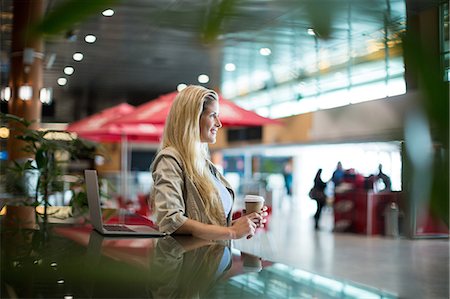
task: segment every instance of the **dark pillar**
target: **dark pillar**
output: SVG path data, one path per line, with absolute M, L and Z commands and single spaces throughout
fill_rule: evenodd
M 40 127 L 42 105 L 39 98 L 39 94 L 40 90 L 43 86 L 43 69 L 44 45 L 42 37 L 33 36 L 29 32 L 30 27 L 42 18 L 44 11 L 44 0 L 22 0 L 20 1 L 14 1 L 13 14 L 12 48 L 11 59 L 11 68 L 9 82 L 12 92 L 12 96 L 8 104 L 8 109 L 9 113 L 26 119 L 35 121 L 31 127 L 36 129 Z M 10 160 L 26 157 L 26 153 L 20 150 L 23 146 L 21 142 L 15 138 L 14 128 L 16 128 L 18 124 L 10 123 L 11 133 L 8 142 L 8 155 Z M 19 86 L 28 85 L 32 87 L 32 98 L 26 101 L 19 98 Z

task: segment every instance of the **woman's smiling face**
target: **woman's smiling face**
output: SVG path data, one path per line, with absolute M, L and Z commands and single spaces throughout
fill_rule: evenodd
M 222 125 L 219 119 L 219 105 L 217 100 L 215 100 L 206 105 L 204 110 L 201 115 L 200 120 L 200 138 L 201 142 L 208 143 L 215 143 L 218 129 L 222 127 Z

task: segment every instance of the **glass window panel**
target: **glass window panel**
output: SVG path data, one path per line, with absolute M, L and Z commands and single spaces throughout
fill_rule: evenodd
M 298 114 L 311 112 L 312 111 L 316 111 L 318 108 L 318 101 L 316 97 L 307 97 L 309 98 L 304 98 L 299 101 L 298 100 L 298 105 L 296 107 L 296 111 Z
M 300 93 L 303 97 L 308 97 L 314 95 L 315 95 L 318 93 L 318 89 L 317 84 L 315 79 L 311 79 L 313 80 L 303 81 L 305 82 L 300 83 L 298 88 Z
M 260 107 L 256 109 L 255 112 L 262 116 L 266 117 L 270 117 L 270 109 L 267 107 Z
M 323 94 L 320 98 L 319 103 L 320 110 L 321 109 L 325 109 L 343 106 L 347 105 L 350 103 L 349 98 L 349 93 L 347 89 L 342 89 L 344 90 L 339 90 Z
M 349 85 L 347 74 L 342 72 L 337 72 L 323 77 L 322 79 L 321 77 L 320 83 L 321 91 L 324 92 L 322 91 L 332 90 L 340 88 L 345 88 Z
M 275 90 L 271 90 L 270 92 L 272 96 L 273 102 L 274 103 L 284 102 L 287 101 L 291 100 L 295 98 L 295 93 L 291 87 L 290 85 L 285 85 L 281 87 L 280 87 Z
M 389 60 L 389 68 L 388 70 L 389 76 L 393 76 L 397 75 L 404 74 L 404 68 L 403 57 L 397 57 Z
M 382 78 L 386 76 L 385 64 L 383 60 L 382 62 L 367 63 L 353 67 L 351 79 L 352 84 L 358 84 L 365 83 L 376 80 Z
M 385 82 L 381 81 L 355 87 L 351 88 L 349 93 L 350 99 L 350 103 L 354 104 L 366 101 L 385 98 L 387 95 L 387 88 Z
M 296 114 L 295 111 L 297 102 L 291 101 L 290 102 L 286 102 L 272 106 L 270 110 L 270 117 L 275 118 L 277 118 L 289 116 Z
M 387 86 L 387 96 L 391 96 L 390 97 L 398 95 L 405 94 L 406 92 L 406 85 L 405 81 L 403 77 L 397 77 L 399 78 L 390 79 Z

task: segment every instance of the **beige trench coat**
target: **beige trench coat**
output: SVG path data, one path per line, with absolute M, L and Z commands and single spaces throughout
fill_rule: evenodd
M 184 169 L 184 164 L 179 154 L 174 148 L 169 147 L 160 151 L 157 155 L 151 167 L 152 175 L 154 183 L 152 193 L 152 198 L 155 209 L 156 220 L 160 231 L 170 234 L 177 230 L 188 218 L 194 220 L 207 224 L 217 224 L 207 215 L 199 193 L 192 180 L 186 177 Z M 234 202 L 234 192 L 229 184 L 223 176 L 212 163 L 208 159 L 208 163 L 212 171 L 227 189 L 230 193 Z M 226 219 L 222 205 L 218 208 L 221 209 L 224 216 L 219 224 L 223 226 L 229 226 L 231 222 L 231 213 Z

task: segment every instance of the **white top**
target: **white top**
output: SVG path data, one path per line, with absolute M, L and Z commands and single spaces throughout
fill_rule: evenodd
M 212 174 L 213 180 L 215 184 L 222 202 L 225 214 L 225 217 L 229 217 L 228 216 L 231 211 L 232 207 L 232 198 L 230 193 L 226 187 L 221 183 L 217 177 Z

